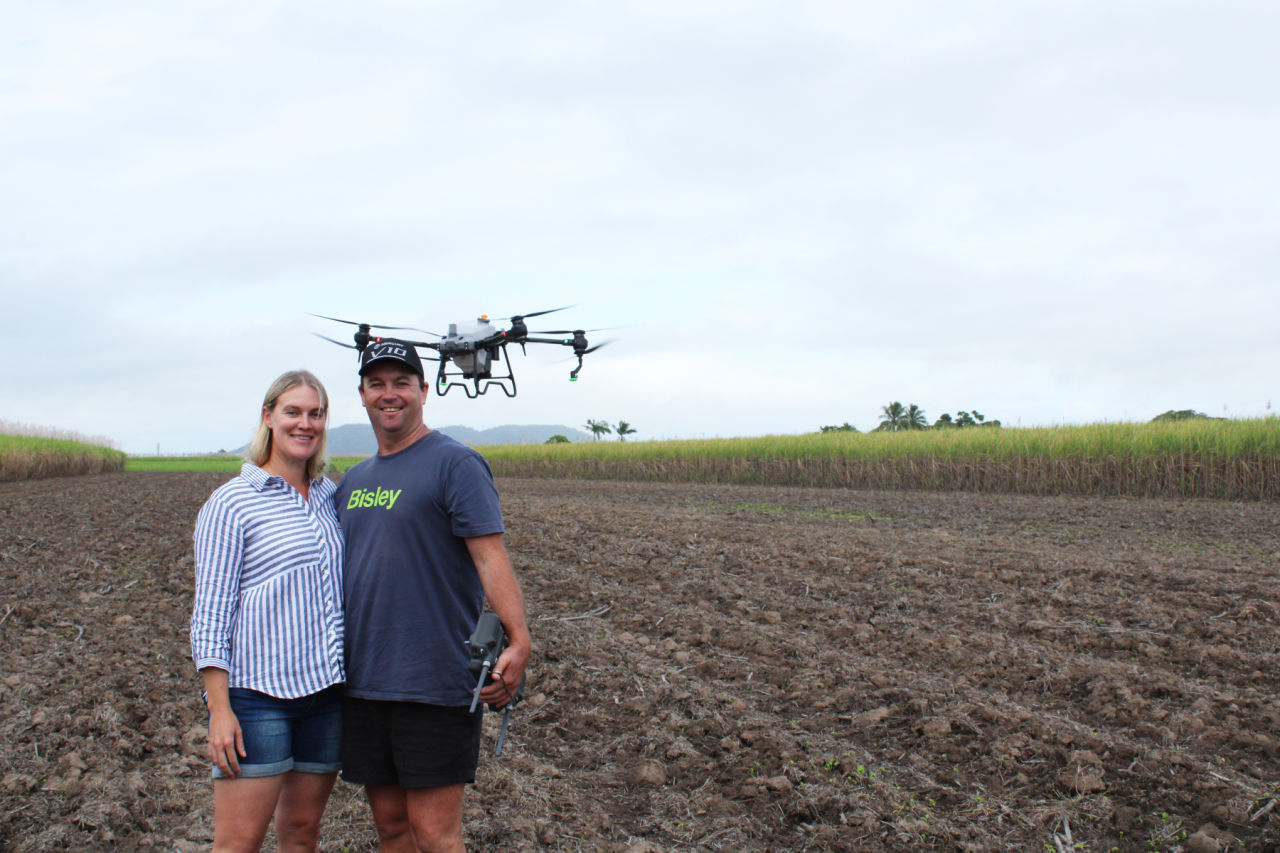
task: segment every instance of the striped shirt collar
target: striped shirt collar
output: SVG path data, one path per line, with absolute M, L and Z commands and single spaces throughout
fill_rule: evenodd
M 280 486 L 286 482 L 282 476 L 269 473 L 264 469 L 250 462 L 244 462 L 242 467 L 240 476 L 246 480 L 257 492 L 264 492 L 268 486 Z M 314 487 L 323 479 L 323 476 L 310 480 L 310 486 Z

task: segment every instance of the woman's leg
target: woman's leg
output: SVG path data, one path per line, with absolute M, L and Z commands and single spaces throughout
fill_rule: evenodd
M 214 780 L 214 795 L 215 825 L 213 850 L 217 853 L 253 853 L 259 849 L 268 828 L 286 777 L 285 773 L 262 777 L 223 778 Z
M 336 773 L 323 774 L 292 771 L 284 775 L 285 781 L 275 809 L 275 827 L 279 853 L 313 853 L 317 848 L 320 822 L 336 778 Z

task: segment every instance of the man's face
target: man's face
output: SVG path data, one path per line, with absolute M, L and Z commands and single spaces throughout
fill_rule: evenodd
M 416 373 L 401 364 L 389 362 L 371 366 L 363 375 L 359 388 L 362 404 L 366 409 L 372 426 L 377 434 L 392 437 L 408 435 L 423 424 L 423 408 L 426 397 L 426 388 Z

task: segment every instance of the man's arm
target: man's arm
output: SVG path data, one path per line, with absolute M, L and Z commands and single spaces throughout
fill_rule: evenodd
M 523 596 L 503 543 L 503 534 L 495 534 L 465 539 L 490 606 L 499 618 L 508 637 L 507 647 L 498 659 L 491 676 L 492 680 L 481 692 L 481 700 L 489 704 L 502 706 L 511 698 L 521 683 L 531 652 L 531 639 L 526 622 Z

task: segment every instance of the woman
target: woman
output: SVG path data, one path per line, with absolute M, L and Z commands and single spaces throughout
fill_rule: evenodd
M 279 851 L 315 851 L 322 814 L 339 768 L 340 684 L 344 681 L 342 595 L 342 536 L 333 505 L 334 484 L 323 476 L 328 399 L 322 384 L 307 371 L 291 371 L 277 378 L 265 395 L 259 426 L 239 476 L 216 490 L 199 512 L 195 530 L 196 595 L 191 625 L 192 657 L 203 678 L 209 721 L 209 755 L 214 767 L 215 851 L 257 851 L 274 816 Z

